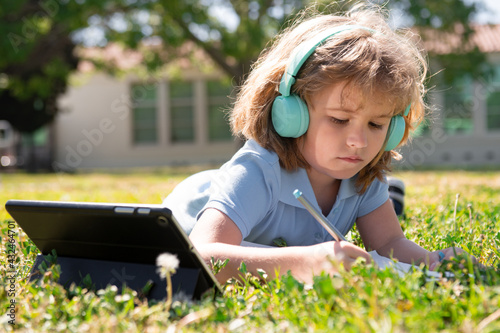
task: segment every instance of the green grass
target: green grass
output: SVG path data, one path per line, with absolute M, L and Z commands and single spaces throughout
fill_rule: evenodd
M 116 173 L 97 173 L 70 175 L 42 174 L 38 175 L 0 174 L 1 274 L 4 287 L 0 289 L 0 331 L 16 329 L 20 331 L 131 332 L 189 331 L 194 332 L 263 332 L 267 331 L 292 332 L 436 332 L 500 332 L 500 275 L 498 271 L 500 255 L 500 174 L 495 172 L 427 171 L 397 173 L 407 184 L 406 217 L 400 220 L 408 238 L 431 250 L 456 245 L 464 248 L 477 257 L 487 268 L 478 268 L 460 258 L 446 263 L 443 267 L 455 273 L 458 278 L 449 280 L 427 281 L 419 270 L 402 277 L 390 271 L 360 264 L 347 273 L 343 271 L 335 277 L 317 276 L 313 287 L 306 287 L 284 272 L 282 278 L 263 282 L 256 277 L 246 275 L 243 283 L 229 283 L 224 286 L 224 293 L 214 299 L 209 295 L 196 302 L 175 300 L 169 310 L 165 302 L 148 303 L 126 288 L 121 294 L 114 286 L 95 292 L 74 285 L 67 291 L 55 282 L 59 273 L 59 266 L 49 267 L 40 281 L 28 284 L 26 278 L 37 251 L 31 242 L 11 220 L 3 207 L 7 199 L 61 200 L 111 202 L 160 203 L 176 184 L 197 169 L 158 169 Z M 15 300 L 15 326 L 9 324 L 9 305 Z M 16 273 L 14 281 L 15 296 L 9 293 L 12 267 Z M 17 253 L 12 257 L 6 256 L 12 240 Z

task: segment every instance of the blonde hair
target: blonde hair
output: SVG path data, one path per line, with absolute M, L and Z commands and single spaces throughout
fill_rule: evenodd
M 293 50 L 301 43 L 326 30 L 342 25 L 359 25 L 375 30 L 356 29 L 345 31 L 330 38 L 316 48 L 302 66 L 296 77 L 296 81 L 292 87 L 292 93 L 297 94 L 310 106 L 312 96 L 328 85 L 345 82 L 350 86 L 360 90 L 364 96 L 380 95 L 392 106 L 393 115 L 402 114 L 407 106 L 411 104 L 410 114 L 404 117 L 406 125 L 402 145 L 408 140 L 410 131 L 423 119 L 425 108 L 423 97 L 425 93 L 424 84 L 427 68 L 426 58 L 423 52 L 417 47 L 413 37 L 408 31 L 404 34 L 393 32 L 386 22 L 386 17 L 381 10 L 358 6 L 341 16 L 304 12 L 294 24 L 279 35 L 270 48 L 264 51 L 254 65 L 237 98 L 230 117 L 233 134 L 249 139 L 253 139 L 264 148 L 274 151 L 278 155 L 281 166 L 287 170 L 294 170 L 299 167 L 310 167 L 297 147 L 301 138 L 284 138 L 277 134 L 272 125 L 271 112 L 273 101 L 279 94 L 278 90 L 279 84 Z M 400 158 L 396 151 L 387 152 L 382 149 L 379 153 L 358 175 L 357 184 L 361 194 L 375 178 L 382 179 L 384 172 L 390 170 L 391 157 Z

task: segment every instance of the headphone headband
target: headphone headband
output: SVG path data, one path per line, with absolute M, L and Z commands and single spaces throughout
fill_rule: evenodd
M 411 104 L 409 104 L 406 108 L 403 114 L 404 116 L 408 116 L 409 112 L 410 112 Z
M 304 63 L 320 44 L 332 36 L 344 31 L 358 29 L 362 29 L 375 34 L 375 30 L 363 26 L 355 25 L 341 25 L 322 32 L 312 38 L 300 43 L 291 53 L 289 61 L 282 76 L 279 87 L 279 92 L 282 96 L 277 96 L 273 102 L 272 109 L 272 122 L 275 130 L 281 137 L 297 138 L 303 135 L 307 131 L 309 124 L 309 112 L 306 104 L 297 94 L 291 94 L 291 88 L 295 82 L 297 74 Z M 387 151 L 394 149 L 400 144 L 404 136 L 406 129 L 404 116 L 397 115 L 392 117 L 387 133 L 386 144 L 384 148 Z M 411 104 L 406 107 L 403 115 L 408 116 L 410 110 Z
M 374 33 L 374 30 L 360 25 L 341 25 L 322 32 L 310 39 L 303 42 L 296 47 L 290 56 L 290 60 L 280 81 L 279 90 L 282 96 L 289 96 L 291 92 L 291 88 L 296 80 L 296 75 L 304 63 L 320 44 L 332 36 L 344 31 L 359 29 L 363 29 Z

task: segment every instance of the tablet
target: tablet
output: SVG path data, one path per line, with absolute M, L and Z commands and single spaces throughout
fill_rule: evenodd
M 117 282 L 125 282 L 129 285 L 135 283 L 137 288 L 143 288 L 139 285 L 149 279 L 158 281 L 158 275 L 155 271 L 156 259 L 158 255 L 167 252 L 177 255 L 180 262 L 178 271 L 173 277 L 174 288 L 176 280 L 180 283 L 177 288 L 198 299 L 205 290 L 212 288 L 221 291 L 218 282 L 168 208 L 160 205 L 44 201 L 10 200 L 6 202 L 6 210 L 38 248 L 43 256 L 56 251 L 58 259 L 65 263 L 72 276 L 69 280 L 75 280 L 77 275 L 81 277 L 87 272 L 94 281 L 107 272 L 107 276 L 100 279 L 103 285 L 106 281 Z M 182 286 L 182 282 L 195 280 L 195 286 Z M 92 267 L 102 267 L 101 271 L 93 271 Z M 139 273 L 143 275 L 139 281 L 134 281 Z M 120 281 L 120 277 L 129 277 L 128 281 Z M 133 280 L 132 276 L 131 269 L 136 271 Z M 62 276 L 65 272 L 61 263 Z

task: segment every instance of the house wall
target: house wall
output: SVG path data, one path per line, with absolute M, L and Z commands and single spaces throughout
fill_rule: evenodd
M 158 112 L 157 124 L 158 142 L 153 144 L 134 145 L 132 135 L 132 99 L 130 95 L 130 88 L 133 83 L 139 82 L 138 78 L 131 76 L 120 80 L 98 73 L 86 78 L 84 83 L 72 86 L 60 101 L 62 111 L 58 116 L 55 123 L 55 157 L 54 168 L 58 170 L 96 168 L 112 168 L 175 165 L 201 163 L 206 164 L 223 162 L 229 159 L 239 147 L 239 141 L 213 142 L 208 141 L 206 101 L 207 97 L 202 84 L 205 79 L 196 73 L 183 73 L 195 81 L 195 140 L 191 143 L 175 143 L 169 142 L 170 133 L 168 99 L 165 88 L 169 83 L 162 81 L 155 83 L 160 88 L 157 103 L 157 108 L 166 112 Z M 427 133 L 413 139 L 409 145 L 400 149 L 403 159 L 394 164 L 403 169 L 410 169 L 424 166 L 476 166 L 491 165 L 500 166 L 500 130 L 487 130 L 486 97 L 491 88 L 483 82 L 475 82 L 472 88 L 473 92 L 472 134 L 453 134 L 443 131 L 443 114 L 444 104 L 442 91 L 435 89 L 428 102 L 437 110 L 432 114 L 433 121 Z M 500 54 L 491 54 L 490 59 L 491 63 L 500 64 Z
M 434 166 L 468 167 L 475 166 L 500 166 L 500 135 L 476 136 L 448 136 L 442 131 L 436 130 L 430 135 L 413 139 L 409 145 L 399 150 L 403 157 L 401 161 L 397 161 L 393 164 L 403 170 L 411 170 L 416 168 Z
M 54 125 L 56 135 L 54 168 L 58 170 L 96 168 L 114 168 L 173 165 L 199 163 L 219 163 L 225 161 L 232 156 L 237 149 L 238 145 L 237 141 L 217 142 L 208 142 L 205 131 L 206 116 L 202 107 L 203 101 L 197 104 L 195 115 L 196 140 L 192 143 L 175 144 L 168 142 L 168 123 L 166 115 L 158 111 L 157 128 L 159 139 L 156 144 L 134 145 L 132 135 L 132 105 L 130 93 L 130 87 L 133 82 L 137 82 L 137 78 L 131 76 L 124 79 L 116 79 L 104 74 L 95 74 L 86 78 L 85 82 L 71 87 L 60 101 L 61 111 L 56 120 Z M 158 103 L 165 103 L 165 98 L 159 98 Z M 200 95 L 195 98 L 206 98 Z M 158 85 L 166 84 L 160 81 Z
M 403 159 L 394 163 L 398 168 L 409 170 L 420 167 L 435 166 L 469 167 L 478 166 L 487 166 L 500 167 L 500 129 L 488 129 L 486 101 L 489 93 L 500 90 L 498 82 L 494 84 L 488 83 L 483 80 L 479 80 L 472 83 L 472 96 L 470 102 L 473 109 L 472 113 L 473 131 L 468 134 L 448 134 L 443 128 L 443 111 L 445 107 L 442 90 L 436 89 L 430 95 L 430 103 L 435 110 L 430 116 L 432 120 L 429 131 L 424 135 L 413 138 L 408 145 L 400 149 Z M 488 54 L 488 61 L 495 66 L 500 67 L 500 53 Z

